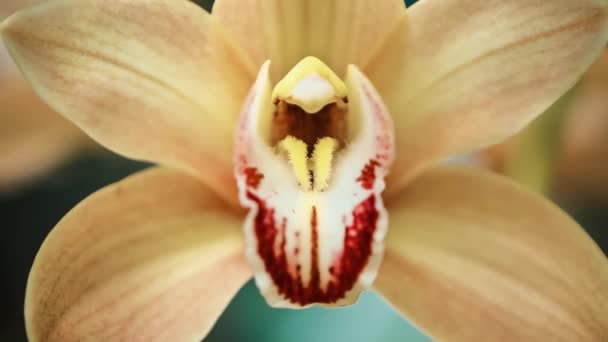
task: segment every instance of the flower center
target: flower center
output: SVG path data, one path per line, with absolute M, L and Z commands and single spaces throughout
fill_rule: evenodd
M 347 88 L 343 81 L 328 67 L 318 59 L 314 57 L 306 57 L 295 66 L 275 87 L 272 93 L 272 101 L 275 106 L 271 131 L 271 143 L 284 152 L 288 158 L 302 190 L 309 190 L 322 191 L 327 187 L 334 153 L 345 145 L 345 120 L 347 113 Z
M 318 140 L 325 137 L 329 137 L 343 144 L 345 136 L 344 125 L 346 110 L 344 103 L 331 103 L 326 105 L 318 111 L 313 113 L 309 113 L 297 105 L 291 104 L 284 100 L 278 100 L 274 116 L 272 142 L 277 144 L 288 136 L 292 136 L 306 143 L 308 147 L 308 155 L 312 154 L 314 146 Z
M 295 308 L 313 304 L 344 305 L 354 302 L 362 290 L 370 286 L 377 272 L 383 251 L 383 238 L 386 232 L 387 217 L 380 194 L 384 187 L 384 180 L 393 157 L 393 131 L 390 116 L 372 85 L 355 66 L 349 66 L 344 82 L 323 62 L 313 57 L 306 57 L 273 87 L 269 78 L 269 62 L 264 64 L 242 110 L 237 132 L 235 150 L 235 170 L 241 203 L 250 210 L 245 222 L 246 250 L 258 286 L 270 305 Z

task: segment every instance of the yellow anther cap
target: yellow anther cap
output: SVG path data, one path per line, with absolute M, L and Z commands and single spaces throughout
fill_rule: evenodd
M 337 101 L 347 96 L 347 89 L 344 83 L 329 67 L 316 57 L 309 56 L 303 59 L 290 70 L 287 74 L 275 87 L 272 94 L 272 101 L 283 100 L 289 103 L 297 105 L 308 113 L 315 113 L 319 111 L 326 105 Z

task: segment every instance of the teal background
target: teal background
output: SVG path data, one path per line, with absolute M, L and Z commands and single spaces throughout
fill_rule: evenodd
M 408 323 L 382 300 L 379 296 L 371 292 L 364 293 L 357 304 L 346 308 L 333 309 L 315 308 L 300 310 L 274 309 L 267 306 L 251 280 L 240 292 L 222 316 L 217 324 L 205 341 L 288 341 L 292 342 L 323 341 L 343 342 L 396 341 L 426 342 L 431 340 L 418 331 Z

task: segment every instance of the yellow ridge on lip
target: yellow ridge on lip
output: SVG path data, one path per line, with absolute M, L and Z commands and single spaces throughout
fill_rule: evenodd
M 333 156 L 338 146 L 338 143 L 336 139 L 329 137 L 325 137 L 318 140 L 314 148 L 312 159 L 314 166 L 313 173 L 314 171 L 314 191 L 323 191 L 329 186 L 329 180 L 331 176 Z
M 278 147 L 283 151 L 287 153 L 287 156 L 302 190 L 307 191 L 311 190 L 311 181 L 308 167 L 307 152 L 307 145 L 303 141 L 292 136 L 288 136 L 279 142 Z
M 332 172 L 332 165 L 334 153 L 338 146 L 337 140 L 330 137 L 325 137 L 318 140 L 314 147 L 312 158 L 308 158 L 308 151 L 306 143 L 296 137 L 288 136 L 277 144 L 279 149 L 286 153 L 290 164 L 302 190 L 307 191 L 313 190 L 316 191 L 323 191 L 329 186 L 329 182 Z M 313 187 L 310 171 L 311 166 L 314 176 L 314 190 Z M 309 167 L 309 160 L 312 165 Z

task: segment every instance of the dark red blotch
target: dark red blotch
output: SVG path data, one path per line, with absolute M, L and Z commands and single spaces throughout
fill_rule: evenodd
M 253 167 L 246 167 L 243 171 L 244 176 L 245 174 L 247 188 L 248 187 L 253 188 L 253 189 L 257 189 L 260 183 L 264 176 L 264 175 L 258 172 L 257 168 Z
M 356 180 L 356 181 L 360 182 L 362 187 L 367 190 L 372 190 L 376 177 L 375 172 L 375 168 L 382 164 L 375 159 L 371 159 L 364 167 L 360 175 Z

